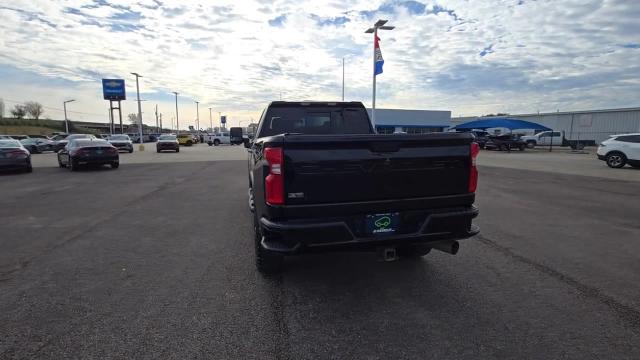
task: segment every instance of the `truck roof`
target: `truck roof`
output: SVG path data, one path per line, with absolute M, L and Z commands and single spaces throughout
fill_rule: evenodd
M 363 102 L 355 101 L 346 102 L 342 101 L 272 101 L 269 105 L 269 107 L 276 107 L 309 106 L 334 106 L 357 107 L 364 107 Z

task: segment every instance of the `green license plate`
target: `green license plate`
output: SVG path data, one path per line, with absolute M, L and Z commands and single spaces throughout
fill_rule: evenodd
M 399 224 L 399 213 L 395 212 L 396 213 L 385 213 L 369 215 L 366 215 L 366 233 L 374 235 L 391 235 L 395 234 L 398 228 Z

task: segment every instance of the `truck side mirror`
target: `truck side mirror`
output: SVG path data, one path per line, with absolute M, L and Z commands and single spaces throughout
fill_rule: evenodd
M 251 148 L 251 140 L 247 138 L 243 138 L 244 147 L 248 149 Z

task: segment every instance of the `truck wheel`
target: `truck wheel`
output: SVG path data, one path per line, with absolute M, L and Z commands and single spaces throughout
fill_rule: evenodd
M 536 142 L 534 141 L 526 141 L 528 142 L 526 144 L 527 148 L 531 149 L 535 148 L 536 144 Z
M 501 144 L 499 147 L 500 151 L 508 151 L 508 148 L 506 144 Z
M 218 146 L 220 145 L 220 141 L 217 139 L 215 139 L 213 143 L 214 146 Z
M 397 248 L 397 252 L 399 256 L 404 257 L 415 258 L 427 255 L 431 251 L 430 247 L 420 244 L 415 244 L 413 245 L 402 246 Z
M 256 215 L 254 215 L 254 242 L 256 261 L 256 267 L 258 271 L 264 274 L 276 274 L 282 271 L 284 263 L 284 259 L 282 255 L 270 251 L 265 249 L 260 245 L 262 238 L 262 231 Z
M 210 146 L 211 146 L 214 144 L 211 142 L 206 143 Z
M 576 147 L 577 150 L 583 150 L 585 146 L 584 143 L 582 143 L 578 142 L 575 147 Z
M 525 149 L 525 145 L 523 144 L 519 145 L 518 147 L 520 151 L 524 151 Z
M 190 140 L 186 142 L 186 146 L 192 146 L 193 144 L 194 143 Z
M 606 162 L 609 167 L 614 168 L 620 168 L 624 167 L 627 161 L 626 157 L 623 153 L 619 152 L 612 152 L 606 155 Z

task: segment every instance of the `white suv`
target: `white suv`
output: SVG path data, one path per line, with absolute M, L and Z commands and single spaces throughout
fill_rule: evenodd
M 612 135 L 611 138 L 606 140 L 601 143 L 597 150 L 598 159 L 605 161 L 609 167 L 616 168 L 621 168 L 628 164 L 636 168 L 640 168 L 640 133 L 635 133 L 629 134 Z

